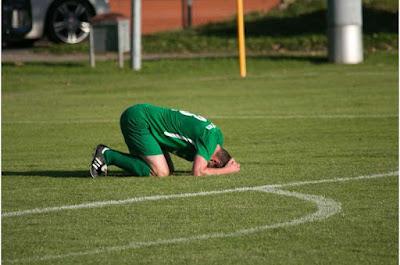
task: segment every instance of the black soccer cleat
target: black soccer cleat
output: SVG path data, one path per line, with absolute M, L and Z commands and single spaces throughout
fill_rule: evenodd
M 90 174 L 92 178 L 94 178 L 102 175 L 107 176 L 107 167 L 104 156 L 104 151 L 109 150 L 107 146 L 100 144 L 96 147 L 93 157 L 93 159 L 90 166 Z

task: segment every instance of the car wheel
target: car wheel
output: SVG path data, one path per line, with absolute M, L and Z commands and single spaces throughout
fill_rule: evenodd
M 49 36 L 52 41 L 74 44 L 79 43 L 86 39 L 89 34 L 90 28 L 89 20 L 94 14 L 94 12 L 90 5 L 84 1 L 74 0 L 59 0 L 61 1 L 56 1 L 50 9 L 48 15 L 47 23 Z

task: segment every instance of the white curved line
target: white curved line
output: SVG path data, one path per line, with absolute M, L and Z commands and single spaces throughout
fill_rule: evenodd
M 197 236 L 185 237 L 143 242 L 131 242 L 130 244 L 119 246 L 104 247 L 80 252 L 73 252 L 57 255 L 48 255 L 40 257 L 33 257 L 24 259 L 8 260 L 12 263 L 20 263 L 36 261 L 43 261 L 64 258 L 98 254 L 106 252 L 120 251 L 124 250 L 135 249 L 152 246 L 173 244 L 182 243 L 188 243 L 194 241 L 214 239 L 220 238 L 235 237 L 251 234 L 266 230 L 298 225 L 309 222 L 312 222 L 325 219 L 341 211 L 341 207 L 339 203 L 331 199 L 325 198 L 321 196 L 304 194 L 295 192 L 286 191 L 270 187 L 269 188 L 257 189 L 256 191 L 271 193 L 283 196 L 287 196 L 315 203 L 317 207 L 317 211 L 299 218 L 284 222 L 267 225 L 259 226 L 251 228 L 238 230 L 230 233 L 214 233 L 198 235 Z M 246 190 L 251 192 L 251 189 Z
M 122 200 L 115 200 L 91 202 L 72 205 L 65 205 L 53 207 L 39 208 L 18 211 L 6 212 L 2 213 L 2 218 L 11 217 L 24 216 L 28 215 L 55 212 L 67 210 L 73 210 L 104 207 L 108 206 L 129 204 L 146 201 L 151 201 L 182 198 L 213 195 L 226 193 L 247 191 L 252 190 L 257 190 L 270 187 L 278 188 L 283 187 L 298 186 L 311 184 L 315 184 L 350 181 L 365 179 L 385 177 L 398 175 L 398 171 L 392 172 L 354 177 L 336 178 L 316 180 L 308 181 L 294 182 L 283 184 L 268 185 L 251 187 L 244 187 L 221 190 L 190 193 L 163 195 L 147 196 L 130 198 Z
M 309 222 L 319 221 L 327 218 L 341 211 L 341 204 L 329 198 L 325 198 L 322 196 L 306 194 L 278 189 L 278 188 L 311 184 L 338 182 L 376 178 L 398 175 L 398 172 L 389 172 L 389 173 L 355 177 L 356 178 L 340 178 L 300 182 L 295 182 L 284 184 L 250 187 L 226 190 L 199 193 L 183 194 L 178 194 L 171 197 L 172 195 L 161 196 L 141 197 L 140 201 L 190 197 L 197 196 L 202 196 L 232 192 L 257 191 L 271 193 L 283 196 L 293 197 L 298 199 L 315 203 L 317 207 L 317 211 L 313 213 L 289 221 L 239 230 L 229 233 L 213 233 L 194 236 L 168 239 L 162 239 L 154 241 L 142 242 L 131 242 L 130 244 L 119 246 L 104 247 L 80 252 L 73 252 L 56 255 L 39 256 L 21 259 L 7 260 L 11 263 L 20 263 L 36 261 L 41 261 L 72 257 L 98 254 L 106 252 L 119 251 L 159 245 L 175 244 L 180 243 L 188 243 L 194 241 L 213 239 L 220 238 L 235 237 L 255 233 L 266 230 L 298 225 Z

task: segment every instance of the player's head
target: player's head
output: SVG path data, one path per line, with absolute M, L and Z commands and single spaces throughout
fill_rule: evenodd
M 231 156 L 226 150 L 221 147 L 217 147 L 216 151 L 215 151 L 210 160 L 208 163 L 208 167 L 213 168 L 222 168 L 230 161 L 232 157 Z

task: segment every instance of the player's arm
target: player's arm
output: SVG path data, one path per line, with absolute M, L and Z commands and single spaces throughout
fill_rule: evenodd
M 222 168 L 212 168 L 208 167 L 208 161 L 204 160 L 206 159 L 199 155 L 196 155 L 193 164 L 192 170 L 192 174 L 195 176 L 215 175 L 219 175 L 235 173 L 240 171 L 240 164 L 236 162 L 233 158 Z

